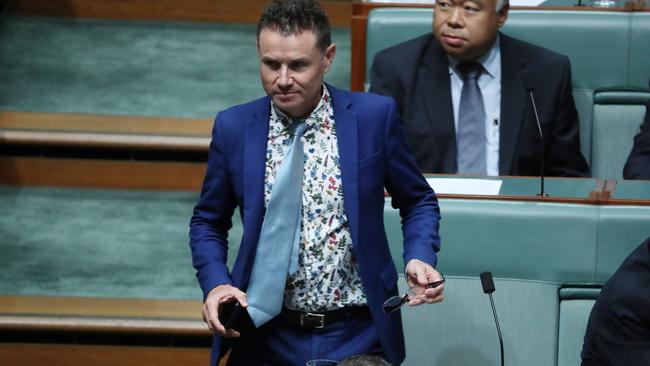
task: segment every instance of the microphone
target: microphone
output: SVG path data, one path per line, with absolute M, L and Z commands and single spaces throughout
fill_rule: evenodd
M 483 290 L 483 292 L 489 295 L 490 300 L 493 313 L 496 325 L 500 346 L 501 366 L 504 366 L 504 350 L 502 337 L 499 323 L 493 299 L 492 294 L 495 290 L 495 288 L 491 272 L 484 272 L 480 274 L 480 278 Z
M 537 196 L 545 197 L 549 195 L 545 191 L 544 185 L 545 181 L 545 154 L 546 152 L 543 134 L 539 117 L 534 96 L 535 88 L 528 82 L 529 78 L 528 78 L 526 73 L 522 73 L 522 78 L 526 91 L 529 95 L 532 105 L 535 119 L 538 129 L 539 136 L 540 138 L 542 151 L 540 155 L 540 193 L 537 194 Z

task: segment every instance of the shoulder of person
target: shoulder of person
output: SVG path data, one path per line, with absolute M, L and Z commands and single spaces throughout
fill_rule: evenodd
M 387 106 L 395 103 L 392 97 L 377 94 L 370 92 L 365 92 L 342 90 L 335 88 L 328 84 L 333 98 L 348 98 L 353 107 L 362 106 L 361 110 L 382 110 L 381 106 Z
M 569 57 L 551 49 L 547 48 L 500 33 L 500 39 L 502 54 L 505 52 L 516 57 L 526 57 L 529 62 L 540 63 L 547 67 L 548 67 L 547 63 L 564 63 L 569 61 Z
M 270 106 L 270 97 L 263 97 L 253 101 L 233 106 L 219 112 L 216 118 L 220 121 L 234 120 L 240 122 L 244 119 L 249 118 L 253 118 L 262 113 L 268 113 Z
M 403 62 L 406 55 L 418 55 L 433 42 L 434 42 L 435 38 L 431 32 L 394 45 L 380 51 L 375 55 L 375 59 L 391 59 L 396 58 L 396 61 Z

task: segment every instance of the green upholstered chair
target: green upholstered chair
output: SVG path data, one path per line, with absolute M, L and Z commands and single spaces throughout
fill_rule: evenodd
M 609 205 L 599 207 L 598 234 L 598 243 L 597 260 L 595 268 L 595 278 L 596 282 L 602 283 L 608 280 L 609 278 L 631 252 L 647 238 L 650 237 L 650 206 L 629 206 Z
M 499 365 L 499 346 L 498 339 L 488 295 L 483 293 L 479 278 L 446 276 L 445 300 L 438 304 L 410 308 L 406 306 L 402 307 L 407 356 L 404 366 L 432 365 L 437 366 Z M 496 290 L 493 295 L 503 336 L 506 365 L 554 366 L 556 361 L 558 309 L 558 285 L 546 282 L 502 279 L 495 279 Z M 404 279 L 400 278 L 401 292 L 406 290 Z
M 405 309 L 403 314 L 408 356 L 405 365 L 441 365 L 498 364 L 498 345 L 487 298 L 482 292 L 478 276 L 480 272 L 490 270 L 496 278 L 497 291 L 494 295 L 505 343 L 507 362 L 513 364 L 566 366 L 579 364 L 580 352 L 588 318 L 602 283 L 607 280 L 625 258 L 650 232 L 650 207 L 636 206 L 603 206 L 482 200 L 440 199 L 442 244 L 438 268 L 448 279 L 444 303 L 420 309 Z M 404 273 L 401 258 L 402 245 L 399 213 L 390 207 L 387 199 L 385 214 L 387 233 L 399 272 Z M 402 292 L 405 285 L 401 278 Z
M 560 289 L 559 294 L 560 301 L 559 310 L 558 354 L 557 366 L 575 366 L 579 365 L 581 360 L 580 355 L 582 348 L 586 328 L 591 310 L 600 292 L 599 288 L 564 287 Z
M 603 179 L 622 179 L 623 168 L 632 147 L 634 136 L 638 133 L 646 111 L 645 104 L 650 98 L 650 92 L 615 91 L 596 92 L 594 96 L 591 155 L 591 167 L 593 176 Z
M 558 332 L 561 313 L 558 292 L 562 283 L 590 283 L 594 281 L 594 267 L 596 260 L 598 211 L 595 206 L 482 200 L 440 199 L 442 217 L 441 226 L 442 247 L 439 257 L 438 269 L 446 275 L 445 301 L 434 306 L 404 309 L 403 314 L 407 353 L 406 365 L 498 365 L 499 347 L 488 297 L 483 293 L 478 275 L 484 271 L 491 271 L 495 277 L 496 290 L 494 297 L 503 335 L 507 364 L 520 365 L 556 365 L 559 334 L 570 339 L 569 344 L 580 343 L 585 329 L 580 325 L 567 325 L 566 334 Z M 394 258 L 401 258 L 401 238 L 399 213 L 390 207 L 387 199 L 385 214 L 385 223 Z M 405 291 L 405 282 L 400 278 L 400 285 Z M 398 270 L 403 273 L 403 266 L 399 262 Z
M 638 12 L 636 13 L 630 13 L 630 45 L 629 68 L 628 80 L 630 87 L 647 90 L 650 77 L 650 52 L 647 51 L 650 49 L 650 12 Z
M 492 271 L 495 277 L 568 283 L 594 282 L 593 268 L 596 260 L 597 234 L 596 226 L 598 210 L 596 206 L 525 202 L 452 199 L 440 199 L 441 216 L 441 232 L 442 244 L 439 260 L 439 267 L 445 274 L 475 277 L 485 270 Z M 384 217 L 388 237 L 399 273 L 403 273 L 401 225 L 398 211 L 392 208 L 387 199 Z
M 583 11 L 555 11 L 534 10 L 530 11 L 513 11 L 504 28 L 504 32 L 519 39 L 548 48 L 568 56 L 571 61 L 573 94 L 580 120 L 581 150 L 587 161 L 591 162 L 591 147 L 593 96 L 595 90 L 627 87 L 627 56 L 629 52 L 628 43 L 623 41 L 629 38 L 628 14 L 619 12 Z
M 369 74 L 375 54 L 381 50 L 432 31 L 433 10 L 420 8 L 377 8 L 371 10 L 368 16 L 366 46 L 366 73 L 365 77 L 366 83 L 366 90 L 369 85 Z

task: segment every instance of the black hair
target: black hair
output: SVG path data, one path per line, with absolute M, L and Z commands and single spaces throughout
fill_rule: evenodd
M 342 361 L 339 365 L 342 366 L 391 366 L 385 359 L 380 356 L 376 355 L 352 355 Z
M 331 44 L 331 29 L 328 17 L 321 5 L 317 0 L 274 0 L 264 9 L 257 27 L 257 37 L 258 43 L 260 34 L 263 29 L 267 29 L 281 32 L 284 35 L 289 35 L 298 34 L 304 31 L 309 30 L 315 34 L 317 41 L 317 47 L 324 53 Z

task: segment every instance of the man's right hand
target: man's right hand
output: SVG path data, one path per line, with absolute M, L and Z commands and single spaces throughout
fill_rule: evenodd
M 219 320 L 219 311 L 221 306 L 226 303 L 233 301 L 238 301 L 243 308 L 247 308 L 246 294 L 237 288 L 228 284 L 224 284 L 216 287 L 210 291 L 203 305 L 202 310 L 203 319 L 207 324 L 210 330 L 224 337 L 239 337 L 240 333 L 233 329 L 226 330 Z

